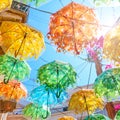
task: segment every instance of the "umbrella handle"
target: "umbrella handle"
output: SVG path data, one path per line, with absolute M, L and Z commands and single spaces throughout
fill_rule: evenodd
M 48 115 L 48 111 L 47 111 L 45 116 L 42 115 L 42 118 L 45 119 L 47 118 L 49 114 Z
M 9 79 L 5 79 L 4 77 L 4 82 L 6 85 L 9 81 Z

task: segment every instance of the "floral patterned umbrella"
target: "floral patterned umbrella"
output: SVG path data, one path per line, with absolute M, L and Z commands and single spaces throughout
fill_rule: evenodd
M 8 81 L 12 79 L 23 80 L 30 75 L 30 72 L 31 70 L 28 64 L 24 61 L 20 61 L 19 59 L 14 59 L 16 58 L 7 55 L 3 55 L 1 56 L 0 57 L 0 74 L 3 75 L 4 75 L 5 79 L 4 77 L 4 82 L 7 83 L 8 83 Z
M 111 101 L 113 98 L 118 98 L 120 94 L 120 90 L 119 92 L 120 88 L 120 68 L 112 68 L 114 69 L 109 69 L 105 71 L 97 77 L 94 83 L 94 88 L 96 95 L 106 98 L 106 99 Z
M 2 38 L 0 42 L 1 44 L 1 46 L 4 52 L 18 58 L 23 60 L 24 59 L 30 58 L 34 56 L 36 58 L 38 58 L 43 49 L 44 47 L 45 49 L 44 41 L 42 33 L 39 32 L 22 23 L 9 21 L 3 21 L 0 27 L 1 34 Z
M 79 54 L 83 48 L 85 48 L 89 42 L 94 40 L 93 37 L 96 37 L 99 26 L 98 28 L 98 21 L 96 16 L 93 10 L 93 9 L 90 8 L 86 6 L 73 2 L 71 2 L 71 3 L 61 9 L 52 15 L 50 19 L 49 30 L 48 35 L 48 39 L 50 39 L 57 47 L 57 51 L 59 52 L 64 51 L 62 52 L 70 51 L 75 54 Z
M 120 19 L 118 19 L 118 21 L 116 23 L 105 36 L 104 39 L 103 51 L 104 55 L 105 58 L 119 63 L 120 61 L 120 50 L 119 52 L 120 44 L 120 31 L 119 33 L 120 29 Z
M 11 100 L 16 100 L 17 101 L 21 99 L 22 98 L 27 96 L 27 91 L 23 85 L 22 83 L 16 81 L 16 80 L 12 80 L 14 81 L 11 81 L 7 84 L 3 83 L 5 82 L 0 82 L 0 97 L 2 97 L 2 99 Z
M 60 118 L 57 119 L 60 120 L 77 120 L 71 116 L 64 116 Z
M 68 96 L 67 92 L 63 91 L 59 96 L 56 96 L 56 95 L 58 91 L 57 89 L 52 89 L 46 86 L 46 85 L 42 85 L 32 90 L 28 98 L 28 100 L 29 100 L 34 103 L 42 106 L 43 105 L 52 106 L 53 107 L 55 105 L 60 104 L 68 98 Z
M 104 105 L 103 100 L 99 97 L 96 96 L 94 92 L 94 90 L 90 89 L 82 89 L 84 90 L 80 90 L 74 93 L 71 97 L 69 102 L 69 106 L 68 108 L 69 110 L 73 110 L 74 112 L 78 114 L 79 113 L 87 112 L 88 114 L 88 115 L 92 113 L 98 108 L 103 109 Z
M 38 78 L 38 82 L 40 82 L 40 84 L 45 84 L 52 89 L 56 89 L 59 90 L 59 93 L 66 89 L 67 88 L 71 85 L 73 85 L 76 81 L 76 75 L 77 75 L 75 71 L 72 66 L 73 65 L 71 65 L 68 63 L 66 63 L 58 61 L 55 61 L 51 62 L 47 64 L 42 66 L 38 69 L 38 73 L 37 78 Z
M 0 0 L 0 12 L 1 12 L 6 9 L 11 7 L 12 1 L 14 0 Z
M 39 118 L 39 120 L 44 120 L 49 116 L 51 115 L 50 109 L 46 106 L 42 106 L 31 103 L 32 104 L 28 104 L 23 110 L 23 115 L 27 117 L 31 117 L 33 119 L 31 120 L 35 120 Z

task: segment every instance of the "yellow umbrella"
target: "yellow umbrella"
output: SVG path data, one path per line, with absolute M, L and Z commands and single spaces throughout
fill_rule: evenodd
M 118 19 L 117 23 L 114 25 L 112 29 L 110 29 L 110 31 L 105 35 L 103 49 L 104 57 L 108 59 L 112 60 L 119 63 L 120 61 L 120 49 L 119 51 L 120 47 L 120 19 Z
M 94 112 L 97 108 L 103 109 L 104 104 L 102 99 L 97 97 L 92 89 L 83 89 L 85 90 L 80 90 L 73 94 L 70 99 L 69 104 L 69 110 L 71 110 L 76 111 L 74 112 L 78 114 L 79 113 L 88 112 L 88 114 L 90 114 Z
M 60 118 L 57 119 L 60 120 L 77 120 L 71 116 L 64 116 Z
M 11 7 L 12 1 L 14 0 L 0 0 L 0 12 L 1 12 L 6 9 Z
M 42 33 L 37 31 L 22 23 L 7 21 L 3 21 L 0 27 L 1 34 L 2 38 L 1 41 L 1 46 L 4 52 L 20 59 L 24 59 L 33 57 L 38 58 L 40 54 L 45 46 L 43 37 Z

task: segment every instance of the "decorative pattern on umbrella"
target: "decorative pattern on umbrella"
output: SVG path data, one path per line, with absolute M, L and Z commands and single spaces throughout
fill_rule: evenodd
M 12 1 L 14 0 L 0 0 L 0 12 L 1 12 L 6 9 L 11 7 Z
M 60 118 L 57 119 L 60 120 L 77 120 L 71 116 L 64 116 Z
M 111 120 L 109 118 L 101 114 L 93 114 L 91 115 L 86 117 L 84 120 Z
M 106 99 L 111 101 L 114 97 L 115 98 L 119 97 L 120 93 L 119 89 L 120 91 L 120 68 L 112 68 L 114 69 L 109 69 L 105 71 L 97 77 L 94 83 L 94 88 L 96 95 L 103 97 L 107 98 Z
M 120 110 L 118 111 L 117 112 L 114 120 L 120 120 Z
M 2 35 L 1 46 L 4 52 L 16 57 L 20 58 L 18 59 L 23 59 L 30 58 L 34 56 L 36 58 L 38 58 L 40 54 L 43 49 L 44 47 L 45 49 L 44 42 L 44 41 L 42 33 L 39 32 L 22 23 L 7 21 L 3 21 L 0 27 L 1 35 Z
M 64 51 L 62 52 L 70 51 L 74 53 L 75 54 L 79 54 L 83 48 L 85 48 L 90 41 L 94 40 L 93 37 L 95 37 L 97 33 L 98 27 L 98 21 L 96 16 L 93 10 L 93 9 L 90 8 L 86 6 L 84 6 L 74 2 L 71 2 L 71 3 L 64 7 L 60 10 L 52 15 L 50 19 L 49 30 L 48 34 L 48 38 L 57 46 L 57 51 L 59 52 Z
M 120 45 L 120 31 L 119 33 L 120 29 L 120 19 L 118 19 L 118 20 L 114 26 L 105 36 L 104 41 L 103 52 L 105 56 L 105 58 L 112 60 L 119 63 L 120 61 L 120 49 L 119 51 Z
M 10 81 L 8 84 L 4 84 L 2 81 L 0 84 L 0 97 L 2 97 L 4 99 L 9 99 L 7 100 L 11 99 L 18 100 L 22 98 L 27 96 L 27 91 L 23 85 L 22 83 L 18 82 L 15 80 L 14 81 Z
M 95 5 L 97 7 L 111 7 L 120 6 L 120 0 L 92 0 L 92 1 Z
M 87 112 L 90 114 L 94 112 L 97 108 L 103 109 L 104 104 L 102 99 L 99 97 L 97 97 L 92 89 L 86 89 L 78 91 L 71 96 L 69 103 L 69 110 L 73 110 L 76 114 L 80 113 Z
M 31 120 L 35 120 L 39 118 L 40 120 L 44 120 L 49 116 L 51 115 L 50 109 L 46 106 L 41 106 L 31 103 L 32 104 L 28 104 L 23 110 L 23 115 L 26 116 L 30 117 L 33 119 Z
M 62 93 L 61 91 L 61 94 L 57 96 L 57 94 L 59 94 L 57 89 L 55 90 L 52 89 L 47 87 L 48 86 L 42 85 L 32 90 L 28 98 L 28 100 L 29 100 L 34 103 L 37 104 L 42 105 L 53 106 L 61 103 L 67 99 L 68 97 L 68 96 L 67 92 L 63 91 Z
M 60 92 L 63 92 L 61 91 L 67 88 L 71 85 L 73 85 L 76 81 L 76 75 L 77 75 L 75 71 L 72 66 L 68 63 L 64 63 L 59 61 L 54 61 L 49 63 L 45 65 L 44 65 L 38 69 L 38 73 L 37 77 L 38 75 L 37 79 L 38 77 L 38 82 L 40 82 L 40 84 L 45 84 L 49 87 L 53 89 L 59 89 Z
M 0 73 L 2 76 L 3 74 L 5 78 L 5 82 L 7 82 L 12 79 L 23 80 L 30 75 L 30 72 L 31 70 L 29 66 L 25 61 L 21 61 L 12 57 L 7 55 L 2 55 L 4 56 L 0 56 Z

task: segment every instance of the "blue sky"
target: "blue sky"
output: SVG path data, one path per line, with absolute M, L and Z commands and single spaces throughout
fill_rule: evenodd
M 70 63 L 78 73 L 78 78 L 76 82 L 76 86 L 80 86 L 88 84 L 88 79 L 90 79 L 90 83 L 93 83 L 96 77 L 96 74 L 95 67 L 94 63 L 87 62 L 74 55 L 67 53 L 66 54 L 62 53 L 58 53 L 53 45 L 49 44 L 51 42 L 47 39 L 46 35 L 47 35 L 50 17 L 50 14 L 42 12 L 32 9 L 30 9 L 30 12 L 28 18 L 27 24 L 28 24 L 33 27 L 42 32 L 44 36 L 46 44 L 46 51 L 45 49 L 39 58 L 40 59 L 34 60 L 36 59 L 31 59 L 27 61 L 32 69 L 31 72 L 30 78 L 23 82 L 26 87 L 27 87 L 28 91 L 30 91 L 34 88 L 36 87 L 36 83 L 34 81 L 36 80 L 36 76 L 38 68 L 43 65 L 53 61 L 55 60 L 59 60 L 61 61 Z M 118 7 L 114 8 L 111 7 L 107 8 L 95 8 L 95 11 L 99 19 L 101 25 L 112 26 L 113 24 L 117 19 L 120 15 L 120 8 Z M 64 6 L 71 2 L 71 0 L 48 0 L 50 1 L 45 4 L 43 4 L 39 7 L 37 9 L 48 11 L 54 13 L 60 9 Z M 72 0 L 78 3 L 81 3 L 88 6 L 93 7 L 95 7 L 87 1 L 89 0 Z M 101 34 L 103 34 L 111 28 L 109 27 L 105 27 L 103 28 L 105 29 L 101 30 Z M 85 57 L 86 55 L 87 54 L 82 54 L 82 57 Z M 91 70 L 91 75 L 90 72 L 90 68 Z

